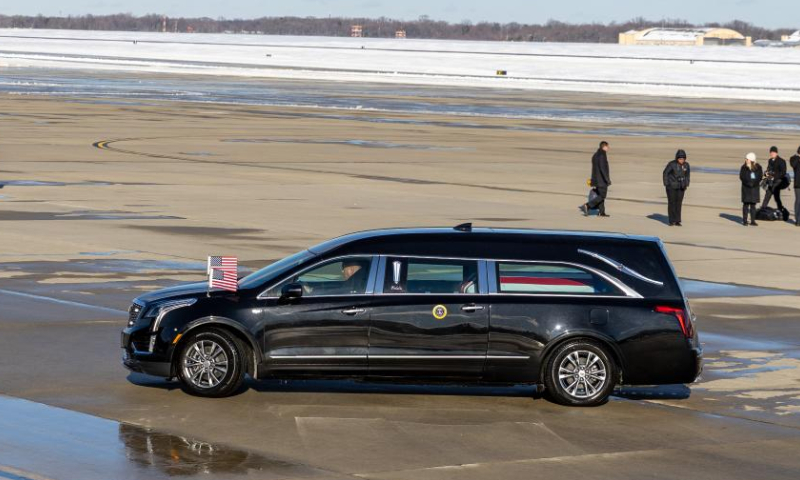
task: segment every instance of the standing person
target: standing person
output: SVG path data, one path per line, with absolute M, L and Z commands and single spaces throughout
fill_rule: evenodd
M 767 207 L 773 195 L 776 201 L 777 207 L 784 215 L 784 220 L 789 220 L 786 217 L 786 211 L 782 203 L 780 196 L 780 191 L 788 186 L 787 167 L 786 161 L 778 155 L 778 149 L 775 145 L 770 148 L 770 159 L 767 166 L 766 176 L 768 179 L 768 186 L 761 208 Z
M 800 147 L 798 147 L 797 154 L 790 158 L 790 165 L 794 172 L 794 180 L 795 204 L 794 208 L 795 210 L 795 225 L 800 227 Z
M 611 216 L 605 213 L 605 200 L 607 196 L 608 188 L 611 184 L 609 166 L 607 154 L 610 148 L 608 141 L 601 141 L 597 151 L 592 158 L 592 171 L 590 184 L 597 192 L 597 198 L 579 207 L 586 217 L 588 216 L 589 210 L 598 208 L 600 217 L 607 217 Z
M 690 184 L 690 164 L 686 161 L 687 157 L 685 150 L 678 150 L 675 155 L 675 159 L 667 164 L 663 172 L 663 182 L 665 187 L 668 200 L 668 213 L 670 226 L 682 226 L 681 222 L 682 204 L 685 192 Z
M 745 162 L 740 169 L 741 191 L 741 195 L 743 206 L 742 225 L 748 226 L 748 212 L 750 217 L 750 221 L 749 225 L 757 226 L 756 219 L 756 205 L 760 200 L 760 185 L 763 175 L 762 167 L 758 164 L 756 154 L 751 152 L 746 155 Z

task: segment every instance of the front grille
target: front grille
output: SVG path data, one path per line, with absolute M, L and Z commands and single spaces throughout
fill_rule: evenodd
M 142 312 L 143 307 L 137 304 L 138 303 L 133 303 L 129 309 L 128 325 L 129 327 L 134 325 L 140 316 Z

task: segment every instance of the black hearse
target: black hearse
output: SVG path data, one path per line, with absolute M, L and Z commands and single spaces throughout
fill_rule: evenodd
M 702 353 L 690 308 L 659 238 L 617 234 L 477 228 L 467 224 L 452 228 L 387 229 L 348 234 L 294 254 L 240 280 L 238 292 L 207 291 L 206 282 L 180 286 L 145 294 L 134 300 L 122 339 L 124 365 L 134 371 L 180 380 L 187 393 L 220 398 L 239 389 L 246 374 L 254 378 L 360 378 L 410 382 L 435 382 L 538 385 L 556 401 L 570 405 L 594 405 L 604 402 L 617 384 L 655 385 L 693 382 L 701 371 Z

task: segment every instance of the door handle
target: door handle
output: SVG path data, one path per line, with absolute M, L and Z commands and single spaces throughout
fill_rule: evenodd
M 485 307 L 481 305 L 469 304 L 461 307 L 461 310 L 465 312 L 471 312 L 480 311 L 485 309 Z
M 340 312 L 344 314 L 347 315 L 354 316 L 365 312 L 365 309 L 361 308 L 348 308 L 350 309 L 345 309 Z

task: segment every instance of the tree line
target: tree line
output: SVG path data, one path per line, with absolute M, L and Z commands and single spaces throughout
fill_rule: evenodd
M 613 43 L 618 42 L 618 34 L 625 31 L 656 26 L 671 28 L 702 27 L 719 27 L 730 28 L 754 39 L 766 39 L 779 40 L 782 35 L 791 33 L 794 29 L 765 29 L 740 20 L 724 23 L 711 23 L 695 25 L 682 20 L 663 20 L 655 22 L 642 18 L 636 18 L 623 23 L 570 23 L 553 20 L 540 24 L 481 22 L 474 23 L 467 21 L 456 23 L 435 20 L 422 16 L 415 20 L 405 21 L 385 18 L 297 17 L 265 17 L 253 19 L 197 18 L 167 18 L 166 31 L 212 33 L 244 33 L 278 35 L 349 36 L 351 25 L 362 25 L 364 37 L 392 38 L 397 30 L 404 30 L 408 38 L 505 41 Z M 59 17 L 45 16 L 14 16 L 0 15 L 0 28 L 60 29 L 159 32 L 165 27 L 164 16 L 154 14 L 139 16 L 128 14 L 88 15 Z

